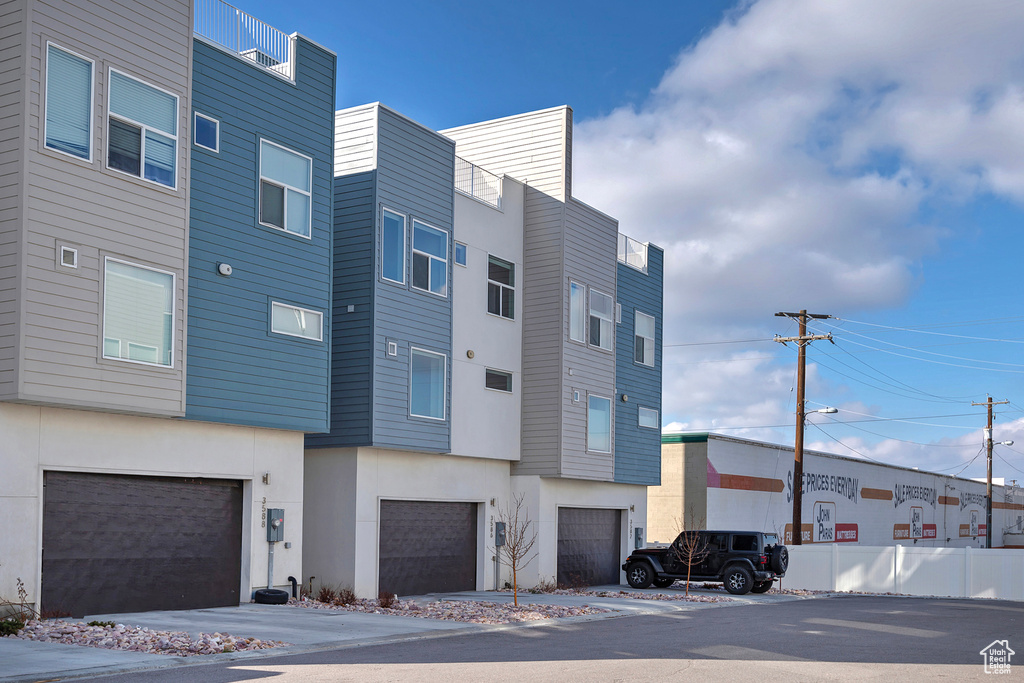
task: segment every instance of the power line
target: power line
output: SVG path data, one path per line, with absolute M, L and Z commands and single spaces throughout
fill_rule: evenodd
M 965 335 L 960 335 L 949 333 L 936 332 L 922 329 L 889 326 L 873 323 L 843 319 L 836 317 L 835 319 L 857 324 L 897 331 L 915 332 L 921 334 L 969 339 L 981 341 L 991 341 L 1024 344 L 1024 340 L 980 337 Z M 959 325 L 976 324 L 989 321 L 979 321 L 959 323 L 952 323 L 946 324 L 952 326 Z M 1010 318 L 1006 321 L 1018 322 L 1024 319 L 1018 318 Z M 1001 320 L 999 319 L 989 319 L 992 320 Z

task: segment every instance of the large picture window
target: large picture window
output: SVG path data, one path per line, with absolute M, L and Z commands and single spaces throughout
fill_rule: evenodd
M 103 316 L 103 357 L 108 358 L 171 367 L 173 363 L 174 301 L 175 297 L 174 274 L 131 264 L 108 257 L 105 261 Z
M 113 169 L 173 188 L 176 188 L 178 97 L 112 69 L 110 73 L 107 166 Z
M 614 302 L 612 297 L 592 289 L 590 289 L 590 298 L 589 344 L 610 351 L 612 347 L 614 312 Z
M 441 420 L 445 420 L 446 374 L 446 355 L 412 347 L 411 353 L 410 413 L 414 416 Z
M 312 159 L 308 157 L 265 140 L 260 140 L 260 223 L 307 238 L 311 236 L 311 182 Z
M 384 279 L 404 284 L 405 280 L 405 246 L 406 242 L 405 231 L 406 225 L 404 216 L 389 210 L 383 210 L 382 223 L 381 249 L 382 253 L 381 266 L 382 270 L 381 275 Z
M 587 450 L 598 452 L 611 452 L 611 399 L 602 397 L 591 395 L 588 398 L 587 441 Z
M 288 305 L 272 301 L 271 312 L 271 329 L 274 333 L 304 338 L 316 341 L 322 341 L 323 319 L 323 314 L 320 312 Z
M 636 311 L 635 316 L 635 335 L 634 358 L 635 362 L 648 366 L 653 367 L 655 363 L 655 317 Z
M 585 343 L 585 329 L 586 321 L 585 298 L 585 290 L 583 285 L 570 281 L 569 302 L 570 309 L 569 316 L 569 338 L 572 340 Z
M 489 255 L 488 264 L 488 312 L 505 318 L 514 319 L 515 277 L 515 267 L 513 263 Z
M 70 53 L 48 43 L 47 48 L 45 119 L 45 145 L 49 148 L 86 160 L 91 160 L 93 93 L 93 62 Z
M 413 287 L 447 297 L 448 233 L 415 220 L 413 220 L 413 248 L 412 283 Z

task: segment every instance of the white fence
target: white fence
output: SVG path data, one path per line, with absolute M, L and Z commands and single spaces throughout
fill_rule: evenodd
M 927 596 L 974 597 L 1024 600 L 1024 549 L 930 548 L 907 546 L 865 546 L 838 544 L 815 545 L 788 546 L 790 553 L 789 567 L 781 585 L 785 588 L 892 593 Z

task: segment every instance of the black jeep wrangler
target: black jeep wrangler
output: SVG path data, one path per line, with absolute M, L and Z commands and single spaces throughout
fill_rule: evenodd
M 689 565 L 689 580 L 723 582 L 726 589 L 732 594 L 763 593 L 770 589 L 774 580 L 783 578 L 788 567 L 789 556 L 787 548 L 779 542 L 777 534 L 749 531 L 702 531 L 684 532 L 669 546 L 653 547 L 634 550 L 622 566 L 630 586 L 636 588 L 646 588 L 653 584 L 662 589 L 677 580 L 686 580 Z

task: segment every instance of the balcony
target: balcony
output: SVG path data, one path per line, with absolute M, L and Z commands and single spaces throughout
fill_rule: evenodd
M 221 0 L 196 0 L 194 16 L 194 34 L 209 42 L 250 62 L 256 66 L 288 80 L 294 80 L 294 41 L 292 37 Z
M 618 236 L 618 261 L 619 261 L 646 274 L 648 261 L 648 245 L 625 235 L 620 233 Z
M 461 158 L 455 156 L 455 190 L 486 203 L 496 208 L 501 209 L 502 187 L 502 178 Z

